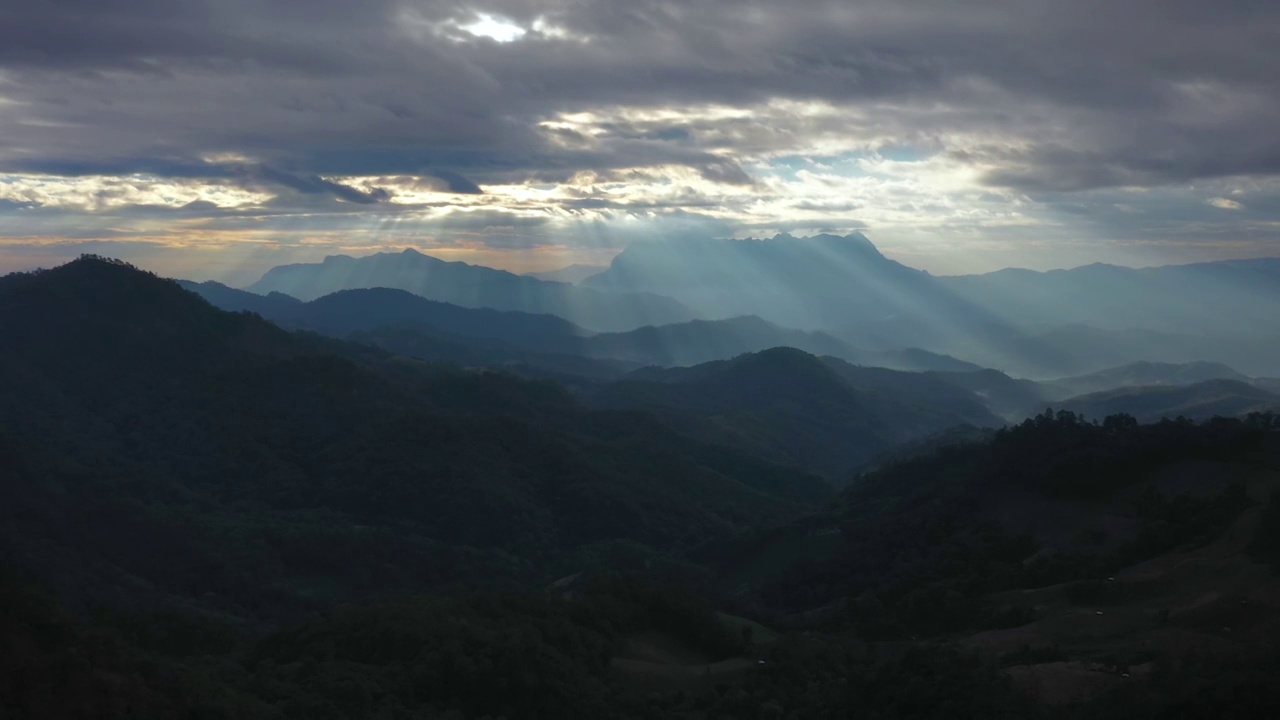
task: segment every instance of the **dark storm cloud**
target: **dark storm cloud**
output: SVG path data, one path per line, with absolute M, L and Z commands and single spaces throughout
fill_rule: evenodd
M 84 70 L 124 70 L 166 72 L 165 61 L 245 61 L 317 72 L 343 70 L 357 64 L 358 57 L 325 48 L 325 43 L 305 42 L 299 33 L 280 34 L 277 30 L 282 24 L 316 33 L 312 40 L 320 41 L 332 36 L 352 36 L 350 32 L 367 26 L 368 15 L 360 9 L 366 4 L 329 2 L 325 0 L 303 3 L 280 0 L 259 3 L 240 0 L 52 0 L 45 2 L 14 2 L 0 11 L 0 63 L 14 67 Z
M 271 183 L 279 184 L 304 194 L 322 194 L 329 195 L 345 201 L 361 204 L 370 204 L 389 199 L 390 195 L 385 189 L 377 188 L 369 192 L 365 192 L 347 185 L 330 181 L 315 175 L 305 176 L 296 175 L 265 167 L 256 170 L 256 177 Z
M 101 160 L 69 159 L 55 156 L 33 158 L 19 157 L 5 164 L 4 170 L 11 172 L 56 175 L 70 177 L 142 174 L 173 178 L 227 178 L 233 174 L 233 169 L 190 159 L 161 158 L 141 156 L 119 159 Z
M 948 150 L 979 165 L 985 183 L 1030 193 L 1074 192 L 1102 187 L 1167 185 L 1240 175 L 1273 176 L 1280 173 L 1280 72 L 1280 6 L 1270 1 L 1146 0 L 1118 3 L 1097 0 L 839 1 L 480 0 L 476 1 L 220 0 L 10 2 L 0 13 L 1 170 L 59 174 L 144 173 L 177 177 L 237 177 L 228 169 L 201 161 L 209 153 L 239 153 L 266 167 L 289 167 L 292 173 L 261 177 L 279 185 L 365 204 L 386 198 L 323 177 L 402 174 L 440 178 L 451 193 L 477 193 L 486 183 L 561 180 L 583 169 L 595 172 L 680 164 L 715 182 L 746 186 L 755 182 L 741 161 L 786 148 L 803 153 L 807 133 L 866 135 L 868 144 L 894 142 Z M 808 120 L 802 109 L 779 111 L 769 120 L 699 118 L 599 119 L 598 133 L 539 125 L 564 113 L 712 105 L 747 107 L 779 99 L 849 108 L 848 119 Z M 528 30 L 519 42 L 454 41 L 480 12 L 510 19 Z
M 475 183 L 460 174 L 448 171 L 435 170 L 430 175 L 443 181 L 448 192 L 459 194 L 483 194 L 483 190 Z

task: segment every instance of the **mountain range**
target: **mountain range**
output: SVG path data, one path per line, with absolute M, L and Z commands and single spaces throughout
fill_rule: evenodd
M 800 238 L 782 234 L 766 240 L 711 240 L 635 242 L 616 257 L 608 270 L 585 280 L 582 286 L 616 292 L 648 292 L 673 297 L 706 319 L 751 314 L 783 326 L 828 332 L 855 345 L 874 350 L 924 349 L 991 366 L 997 358 L 1007 367 L 1019 369 L 1052 365 L 1054 360 L 995 315 L 953 293 L 928 274 L 887 258 L 862 234 Z
M 915 372 L 863 365 L 791 347 L 736 351 L 771 338 L 823 351 L 859 352 L 832 332 L 788 329 L 755 317 L 677 323 L 618 334 L 593 332 L 558 316 L 461 307 L 386 288 L 342 290 L 311 300 L 166 280 L 113 260 L 89 256 L 51 270 L 0 277 L 0 600 L 0 708 L 17 717 L 785 717 L 901 716 L 912 707 L 942 708 L 928 717 L 1073 718 L 1185 717 L 1188 706 L 1212 716 L 1265 717 L 1280 704 L 1272 662 L 1280 586 L 1270 566 L 1280 561 L 1280 425 L 1269 383 L 1220 365 L 1137 364 L 1040 383 L 921 351 L 872 351 L 941 366 Z M 540 363 L 565 379 L 533 379 L 494 369 Z M 669 366 L 640 366 L 587 353 L 661 355 Z M 1143 422 L 1174 414 L 1213 419 Z
M 345 339 L 355 333 L 377 333 L 381 345 L 389 336 L 381 330 L 395 327 L 395 337 L 408 341 L 412 335 L 418 357 L 426 347 L 425 340 L 434 339 L 439 347 L 431 351 L 440 358 L 468 362 L 462 354 L 449 355 L 446 346 L 488 340 L 484 347 L 499 363 L 523 362 L 541 366 L 567 356 L 613 361 L 599 366 L 601 373 L 644 365 L 691 365 L 781 346 L 795 347 L 818 355 L 830 355 L 858 363 L 908 370 L 971 370 L 978 366 L 916 348 L 894 351 L 870 351 L 855 347 L 829 334 L 786 329 L 753 316 L 642 327 L 628 332 L 596 333 L 555 316 L 460 306 L 428 300 L 406 291 L 381 288 L 339 291 L 306 303 L 278 292 L 263 296 L 208 281 L 201 283 L 180 281 L 181 285 L 224 310 L 255 312 L 286 327 L 310 330 Z
M 775 326 L 777 342 L 862 363 L 907 369 L 962 370 L 930 363 L 936 355 L 1037 380 L 1086 374 L 1136 362 L 1218 362 L 1252 375 L 1280 376 L 1279 262 L 1267 259 L 1136 269 L 1100 265 L 1043 273 L 1015 269 L 970 276 L 934 276 L 886 258 L 864 235 L 800 237 L 785 234 L 762 240 L 655 240 L 632 243 L 605 269 L 574 268 L 577 285 L 433 258 L 411 250 L 354 258 L 334 255 L 321 263 L 275 267 L 247 289 L 263 296 L 282 294 L 309 301 L 344 289 L 395 288 L 462 307 L 556 315 L 583 329 L 582 336 L 655 328 L 694 321 L 736 321 L 738 330 L 712 325 L 646 332 L 652 335 L 685 333 L 685 339 L 655 340 L 664 346 L 625 358 L 638 363 L 685 364 L 727 358 L 727 346 L 744 353 L 766 348 L 758 342 L 716 339 L 743 330 L 748 316 Z M 881 353 L 931 353 L 930 362 L 918 363 Z M 222 308 L 246 302 L 262 307 L 260 300 L 217 301 Z M 603 354 L 574 348 L 574 355 Z M 705 347 L 689 339 L 706 336 Z M 268 309 L 278 317 L 283 306 Z
M 1205 420 L 1215 417 L 1237 417 L 1255 413 L 1274 412 L 1280 410 L 1280 395 L 1239 380 L 1217 379 L 1179 385 L 1121 387 L 1065 399 L 1058 404 L 1062 409 L 1073 411 L 1091 420 L 1100 420 L 1108 416 L 1122 413 L 1134 416 L 1141 422 L 1156 422 L 1162 419 L 1182 417 L 1194 420 Z
M 320 263 L 284 265 L 272 269 L 247 289 L 262 295 L 279 292 L 304 300 L 311 300 L 340 290 L 379 287 L 407 290 L 423 297 L 466 307 L 553 314 L 596 331 L 627 330 L 649 324 L 662 324 L 693 319 L 692 312 L 673 299 L 646 293 L 612 294 L 465 263 L 444 261 L 410 249 L 399 253 L 381 253 L 365 257 L 330 256 Z
M 1100 329 L 1124 331 L 1138 329 L 1162 333 L 1221 336 L 1280 336 L 1280 318 L 1273 309 L 1280 300 L 1280 257 L 1142 268 L 1131 268 L 1101 264 L 1044 272 L 1010 269 L 979 275 L 938 278 L 940 282 L 960 296 L 1019 326 L 1084 325 Z
M 583 286 L 618 291 L 659 293 L 679 300 L 705 318 L 751 313 L 785 326 L 827 331 L 863 347 L 895 349 L 914 346 L 1030 377 L 1043 378 L 1088 372 L 1136 361 L 1216 361 L 1236 365 L 1256 374 L 1277 374 L 1276 353 L 1280 343 L 1280 260 L 1266 259 L 1140 269 L 1098 265 L 1046 273 L 1012 270 L 973 276 L 936 277 L 885 258 L 862 234 L 797 238 L 786 234 L 763 240 L 713 240 L 636 242 L 616 257 L 609 270 L 584 280 Z
M 1017 422 L 1052 405 L 1073 408 L 1091 417 L 1128 411 L 1147 419 L 1179 416 L 1206 417 L 1214 408 L 1239 410 L 1236 414 L 1271 408 L 1266 395 L 1276 387 L 1265 378 L 1254 379 L 1220 363 L 1131 363 L 1087 374 L 1040 381 L 1021 379 L 925 350 L 873 351 L 857 348 L 827 332 L 790 330 L 753 316 L 645 327 L 622 333 L 595 333 L 556 316 L 464 307 L 429 300 L 405 291 L 382 288 L 343 290 L 306 303 L 278 292 L 264 297 L 211 282 L 183 282 L 179 284 L 224 309 L 253 311 L 287 328 L 308 330 L 377 347 L 393 353 L 430 361 L 499 369 L 531 377 L 553 379 L 592 396 L 602 396 L 591 383 L 656 379 L 652 372 L 627 374 L 643 366 L 689 368 L 670 377 L 693 377 L 720 362 L 786 346 L 823 358 L 846 380 L 856 375 L 853 385 L 943 412 L 953 423 L 992 426 L 1008 421 Z M 894 443 L 912 442 L 943 427 L 935 422 L 918 426 L 926 429 L 901 434 L 892 426 L 874 442 L 841 456 L 857 461 L 821 461 L 805 466 L 835 478 Z M 1160 390 L 1166 386 L 1184 386 L 1212 380 L 1231 380 L 1247 384 L 1254 390 L 1230 402 L 1195 402 Z M 980 414 L 967 407 L 954 415 L 946 405 L 957 392 L 984 409 Z M 1094 394 L 1122 389 L 1101 406 Z M 780 383 L 792 381 L 784 371 L 775 379 Z M 799 457 L 785 452 L 767 458 Z M 746 434 L 736 438 L 746 448 Z M 644 405 L 637 396 L 629 401 Z
M 254 315 L 221 311 L 173 283 L 117 263 L 89 258 L 0 283 L 0 332 L 11 341 L 0 355 L 0 453 L 7 471 L 1 494 L 3 545 L 26 566 L 73 597 L 125 602 L 153 606 L 190 603 L 245 619 L 261 615 L 243 605 L 247 589 L 263 584 L 305 588 L 319 574 L 337 571 L 318 592 L 329 598 L 353 598 L 383 589 L 425 589 L 469 563 L 475 578 L 517 578 L 529 557 L 553 554 L 568 568 L 620 538 L 665 551 L 731 535 L 743 523 L 786 517 L 831 492 L 815 475 L 675 432 L 648 415 L 583 408 L 555 384 L 414 363 L 361 345 L 288 332 Z M 384 558 L 375 576 L 322 555 L 327 542 L 356 531 Z M 219 554 L 243 541 L 260 548 L 234 565 L 209 559 L 175 568 L 165 558 L 219 547 Z M 316 602 L 314 592 L 305 589 L 276 596 L 274 612 L 292 612 Z M 74 566 L 79 588 L 40 569 Z M 202 573 L 209 593 L 186 596 L 187 578 Z M 202 506 L 199 524 L 185 521 L 182 506 Z M 141 504 L 122 502 L 119 493 L 148 498 Z M 87 533 L 100 539 L 87 548 L 78 546 Z

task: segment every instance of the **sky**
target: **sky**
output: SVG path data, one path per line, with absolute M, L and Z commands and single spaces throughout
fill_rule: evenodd
M 413 247 L 437 256 L 522 271 L 607 262 L 628 243 L 654 238 L 862 232 L 891 257 L 938 274 L 980 272 L 1013 265 L 1043 269 L 1102 262 L 1141 265 L 1280 255 L 1280 4 L 1272 0 L 868 0 L 477 0 L 42 0 L 0 3 L 0 271 L 49 266 L 88 251 L 118 257 L 165 274 L 246 285 L 274 264 Z

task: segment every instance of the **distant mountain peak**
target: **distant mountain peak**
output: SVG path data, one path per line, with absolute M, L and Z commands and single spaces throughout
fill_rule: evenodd
M 760 242 L 764 244 L 783 246 L 787 245 L 822 244 L 848 250 L 852 249 L 882 255 L 877 247 L 863 234 L 859 232 L 853 232 L 843 236 L 830 233 L 823 233 L 807 236 L 797 236 L 787 232 L 783 232 L 762 240 L 748 239 L 740 242 Z
M 171 297 L 184 301 L 192 299 L 175 283 L 120 260 L 94 255 L 81 255 L 80 257 L 50 270 L 43 270 L 28 276 L 30 287 L 42 287 L 60 284 L 69 286 L 89 297 L 129 299 L 137 299 L 139 290 L 163 294 L 168 293 Z
M 872 324 L 876 333 L 884 336 L 883 321 L 911 314 L 928 319 L 923 324 L 939 324 L 938 318 L 954 316 L 956 308 L 927 275 L 885 257 L 864 235 L 855 232 L 845 236 L 826 234 L 803 237 L 782 233 L 766 239 L 675 239 L 635 242 L 614 258 L 611 268 L 582 282 L 583 286 L 625 292 L 651 292 L 671 296 L 708 319 L 754 314 L 785 327 L 842 333 Z M 901 346 L 922 344 L 920 334 L 893 328 L 894 337 L 879 344 Z
M 279 266 L 268 270 L 261 279 L 245 289 L 260 294 L 280 291 L 305 301 L 316 299 L 339 290 L 383 287 L 400 289 L 428 299 L 469 307 L 556 315 L 594 331 L 623 331 L 649 324 L 687 321 L 694 315 L 689 309 L 671 298 L 645 293 L 626 294 L 612 293 L 514 274 L 508 271 L 457 261 L 446 261 L 408 248 L 399 252 L 384 252 L 358 258 L 343 256 L 326 258 L 325 262 Z

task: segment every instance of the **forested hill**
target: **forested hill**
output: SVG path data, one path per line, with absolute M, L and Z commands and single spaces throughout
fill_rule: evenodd
M 686 368 L 646 368 L 630 374 L 620 382 L 598 388 L 588 400 L 605 407 L 635 407 L 654 411 L 678 427 L 707 439 L 736 446 L 767 459 L 813 468 L 838 485 L 845 485 L 856 468 L 897 445 L 960 426 L 994 427 L 1002 424 L 975 395 L 927 374 L 854 366 L 835 358 L 820 358 L 793 348 L 780 347 Z
M 834 512 L 808 518 L 801 527 L 834 529 L 832 554 L 822 564 L 798 563 L 761 585 L 771 607 L 796 613 L 838 601 L 862 602 L 861 610 L 849 607 L 848 619 L 879 638 L 972 632 L 1004 622 L 992 616 L 1007 608 L 990 606 L 981 600 L 994 592 L 1094 579 L 1187 545 L 1208 542 L 1234 521 L 1244 509 L 1270 496 L 1280 456 L 1280 417 L 1263 413 L 1244 419 L 1218 419 L 1202 424 L 1182 420 L 1143 425 L 1130 416 L 1116 415 L 1096 424 L 1068 411 L 1046 412 L 1021 424 L 997 431 L 989 442 L 958 443 L 900 460 L 858 478 L 842 493 Z
M 681 436 L 642 414 L 583 410 L 555 385 L 399 361 L 367 348 L 286 332 L 255 316 L 221 312 L 173 283 L 101 258 L 86 258 L 53 270 L 5 279 L 0 293 L 0 390 L 0 455 L 6 479 L 0 500 L 4 554 L 73 598 L 148 606 L 196 605 L 251 621 L 339 601 L 422 590 L 454 582 L 539 583 L 606 558 L 623 541 L 633 556 L 670 555 L 761 522 L 785 518 L 829 492 L 819 479 Z
M 965 410 L 973 400 L 942 375 L 896 376 L 781 349 L 696 368 L 639 372 L 641 389 L 704 412 L 693 428 L 635 410 L 585 408 L 558 385 L 407 360 L 369 347 L 283 330 L 253 315 L 222 312 L 174 284 L 119 263 L 88 257 L 55 270 L 0 278 L 0 533 L 0 714 L 18 718 L 698 718 L 1133 718 L 1274 717 L 1280 710 L 1280 495 L 1280 421 L 1273 415 L 1143 425 L 1123 414 L 1092 422 L 1059 410 L 998 431 L 959 434 L 892 457 L 836 494 L 818 477 L 766 461 L 746 443 L 711 445 L 713 430 L 746 435 L 753 413 L 765 420 L 758 444 L 800 438 L 792 448 L 842 443 L 841 433 L 806 439 L 805 415 L 889 425 L 876 393 Z

